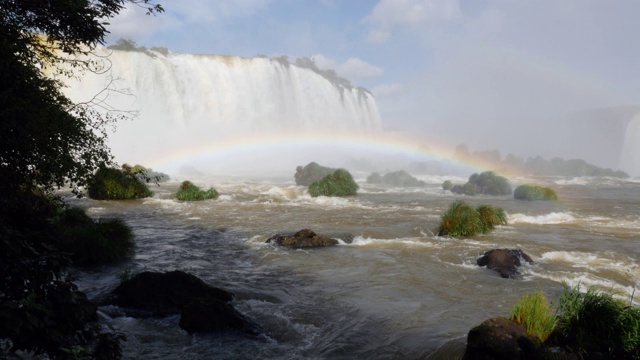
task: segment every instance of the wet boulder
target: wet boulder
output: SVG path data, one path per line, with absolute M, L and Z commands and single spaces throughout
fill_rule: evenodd
M 495 249 L 486 252 L 479 258 L 477 259 L 477 263 L 480 267 L 485 266 L 489 269 L 496 271 L 502 278 L 514 278 L 519 274 L 517 267 L 521 266 L 523 260 L 529 263 L 533 263 L 533 260 L 525 253 L 519 249 Z
M 298 248 L 308 248 L 332 246 L 338 244 L 338 240 L 332 238 L 328 236 L 315 234 L 315 232 L 309 229 L 303 229 L 293 234 L 276 234 L 267 239 L 266 243 L 273 243 L 280 246 L 297 249 Z
M 192 274 L 181 271 L 172 271 L 163 273 L 146 271 L 138 274 L 120 284 L 103 303 L 116 305 L 124 308 L 126 315 L 136 317 L 162 316 L 181 314 L 180 327 L 190 333 L 232 330 L 239 330 L 253 333 L 254 325 L 234 309 L 231 303 L 233 296 L 231 292 L 211 286 Z
M 505 359 L 533 359 L 537 358 L 538 350 L 533 340 L 529 338 L 524 327 L 509 320 L 504 318 L 495 318 L 487 320 L 470 330 L 467 337 L 467 346 L 464 354 L 461 360 L 482 360 Z

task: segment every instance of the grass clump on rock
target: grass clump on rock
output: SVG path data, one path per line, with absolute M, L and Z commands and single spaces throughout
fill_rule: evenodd
M 557 322 L 546 296 L 541 292 L 530 294 L 525 294 L 517 304 L 511 309 L 510 320 L 516 323 L 524 326 L 529 335 L 540 343 L 545 342 L 555 328 Z
M 538 200 L 557 200 L 558 198 L 556 192 L 551 188 L 525 184 L 517 187 L 514 192 L 514 198 L 521 200 L 531 200 L 529 201 Z
M 56 243 L 61 250 L 72 254 L 73 262 L 80 265 L 95 265 L 111 263 L 125 258 L 131 254 L 135 245 L 130 227 L 121 219 L 108 219 L 95 221 L 86 214 L 83 209 L 73 207 L 63 211 L 58 217 L 55 222 L 59 230 Z
M 498 225 L 507 225 L 507 218 L 506 214 L 502 208 L 497 208 L 487 205 L 481 205 L 474 208 L 462 201 L 454 201 L 446 212 L 443 214 L 441 222 L 437 230 L 438 236 L 448 235 L 453 237 L 460 236 L 472 236 L 477 234 L 486 233 L 492 230 Z
M 343 169 L 339 169 L 331 174 L 327 175 L 321 180 L 311 184 L 308 189 L 309 193 L 312 197 L 325 196 L 345 196 L 356 195 L 357 191 L 359 187 L 349 172 Z
M 179 190 L 176 194 L 176 199 L 184 201 L 198 201 L 217 198 L 219 194 L 214 188 L 210 188 L 205 191 L 200 188 L 189 181 L 184 181 L 180 186 Z
M 102 167 L 95 173 L 88 186 L 88 194 L 90 198 L 98 200 L 113 200 L 136 199 L 154 196 L 152 192 L 147 185 L 139 181 L 135 174 L 129 171 L 123 171 L 118 169 L 106 167 Z

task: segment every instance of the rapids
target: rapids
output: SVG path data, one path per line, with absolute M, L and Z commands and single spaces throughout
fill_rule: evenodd
M 73 270 L 80 286 L 91 298 L 107 293 L 119 283 L 118 276 L 127 268 L 134 274 L 145 270 L 164 271 L 178 269 L 190 272 L 210 283 L 236 293 L 235 307 L 261 325 L 264 334 L 255 338 L 236 334 L 199 334 L 191 336 L 178 328 L 178 317 L 139 319 L 124 317 L 116 307 L 100 307 L 103 322 L 128 336 L 124 348 L 126 359 L 354 359 L 459 359 L 468 330 L 489 317 L 508 316 L 511 307 L 526 293 L 543 291 L 553 298 L 561 292 L 563 282 L 583 287 L 598 286 L 615 292 L 628 302 L 640 283 L 640 182 L 603 178 L 510 178 L 511 185 L 532 181 L 556 188 L 560 200 L 555 202 L 525 202 L 508 197 L 460 196 L 441 190 L 443 178 L 463 184 L 467 177 L 417 176 L 428 184 L 419 188 L 399 188 L 369 185 L 364 180 L 368 174 L 355 174 L 361 187 L 357 196 L 345 198 L 309 197 L 305 187 L 296 186 L 291 178 L 235 178 L 215 177 L 192 179 L 200 187 L 214 186 L 221 194 L 219 199 L 199 202 L 179 202 L 173 197 L 181 178 L 154 187 L 155 197 L 136 201 L 99 201 L 67 197 L 67 203 L 85 208 L 95 218 L 122 217 L 134 230 L 137 246 L 133 259 L 111 266 Z M 433 235 L 443 211 L 456 199 L 502 207 L 508 212 L 509 224 L 485 235 L 457 239 Z M 330 249 L 290 250 L 263 243 L 274 233 L 310 228 L 320 233 L 352 234 L 355 238 Z M 522 279 L 508 280 L 475 264 L 476 258 L 493 248 L 520 248 L 532 257 L 536 264 L 521 267 Z

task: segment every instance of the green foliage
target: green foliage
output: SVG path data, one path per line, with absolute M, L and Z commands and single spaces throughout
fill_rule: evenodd
M 114 168 L 102 167 L 96 173 L 89 183 L 88 192 L 90 198 L 100 200 L 112 200 L 135 199 L 149 197 L 153 196 L 153 192 L 150 191 L 147 185 L 139 181 L 135 174 L 130 171 L 122 171 Z
M 489 205 L 479 205 L 476 209 L 479 215 L 480 220 L 483 226 L 482 233 L 486 233 L 492 230 L 499 225 L 507 225 L 507 216 L 505 212 L 502 208 L 495 208 Z
M 514 192 L 514 198 L 521 200 L 557 200 L 558 198 L 556 193 L 553 189 L 546 187 L 541 187 L 533 185 L 529 185 L 525 184 L 517 187 Z
M 640 308 L 633 306 L 627 306 L 623 301 L 614 299 L 612 293 L 600 291 L 590 288 L 586 294 L 581 294 L 578 286 L 571 288 L 565 285 L 564 290 L 558 301 L 557 309 L 558 315 L 558 332 L 562 341 L 578 352 L 592 353 L 596 352 L 613 354 L 615 358 L 626 359 L 640 359 Z
M 492 230 L 498 225 L 507 225 L 507 219 L 506 214 L 502 208 L 496 208 L 486 205 L 481 205 L 474 209 L 463 201 L 454 201 L 443 215 L 437 231 L 438 236 L 448 235 L 453 237 L 460 236 L 472 236 L 477 234 L 486 233 Z
M 170 179 L 169 175 L 165 174 L 165 173 L 153 171 L 151 168 L 145 168 L 144 166 L 137 164 L 132 167 L 127 164 L 122 164 L 122 171 L 132 173 L 139 181 L 148 183 L 153 182 L 157 183 L 169 181 Z
M 318 164 L 314 162 L 312 162 L 303 167 L 299 166 L 296 168 L 296 172 L 294 176 L 297 185 L 308 186 L 315 182 L 322 180 L 326 176 L 335 172 L 336 169 L 325 167 Z
M 442 185 L 443 190 L 450 190 L 452 189 L 454 185 L 453 184 L 450 180 L 445 180 Z
M 506 178 L 496 174 L 492 171 L 487 171 L 479 174 L 475 173 L 471 175 L 467 183 L 461 186 L 460 185 L 456 185 L 451 188 L 452 192 L 457 194 L 472 195 L 480 194 L 497 196 L 498 195 L 502 195 L 511 194 L 511 188 Z
M 367 179 L 367 183 L 379 183 L 396 186 L 406 187 L 421 186 L 425 186 L 424 182 L 419 180 L 411 175 L 405 171 L 399 171 L 387 173 L 383 176 L 377 173 L 372 173 Z
M 93 221 L 81 208 L 71 208 L 64 211 L 56 222 L 60 233 L 57 244 L 60 249 L 71 254 L 74 262 L 80 265 L 95 265 L 115 262 L 123 259 L 131 254 L 135 245 L 130 227 L 122 219 L 112 219 Z
M 357 191 L 359 187 L 349 172 L 343 169 L 339 169 L 331 174 L 327 175 L 320 181 L 315 182 L 310 185 L 308 189 L 309 193 L 312 197 L 323 196 L 343 196 L 356 195 Z
M 539 342 L 544 343 L 554 330 L 556 325 L 556 319 L 551 309 L 547 298 L 542 292 L 524 295 L 518 303 L 511 309 L 510 320 L 525 327 L 527 333 Z
M 214 188 L 210 188 L 206 191 L 200 189 L 200 188 L 189 181 L 184 181 L 176 194 L 176 199 L 184 201 L 198 201 L 217 198 L 219 194 Z
M 88 55 L 98 44 L 102 44 L 107 33 L 105 24 L 129 4 L 141 5 L 151 13 L 164 11 L 159 5 L 151 5 L 149 0 L 96 0 L 87 1 L 1 1 L 0 10 L 0 124 L 0 260 L 0 339 L 10 346 L 8 357 L 17 358 L 16 352 L 21 351 L 39 358 L 70 358 L 74 356 L 84 356 L 101 359 L 116 359 L 122 356 L 120 346 L 123 336 L 112 332 L 105 332 L 101 326 L 94 324 L 96 308 L 74 284 L 63 276 L 70 261 L 51 246 L 60 234 L 60 229 L 52 221 L 56 214 L 62 211 L 59 198 L 52 195 L 54 189 L 69 185 L 77 195 L 100 167 L 111 162 L 111 156 L 106 146 L 106 127 L 119 118 L 118 113 L 97 111 L 91 104 L 73 104 L 60 90 L 60 84 L 53 75 L 73 76 L 75 71 L 98 71 L 100 63 L 78 55 Z M 69 222 L 83 222 L 78 213 L 69 215 Z

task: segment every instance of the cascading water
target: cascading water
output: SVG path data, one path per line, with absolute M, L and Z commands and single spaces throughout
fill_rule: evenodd
M 109 144 L 117 161 L 150 165 L 161 163 L 162 159 L 199 153 L 220 151 L 223 143 L 228 147 L 260 139 L 264 140 L 298 136 L 302 139 L 310 134 L 349 134 L 353 136 L 365 136 L 378 132 L 382 127 L 374 97 L 367 91 L 334 83 L 314 71 L 284 62 L 265 58 L 245 58 L 226 56 L 179 54 L 133 51 L 100 50 L 106 54 L 111 69 L 103 75 L 86 74 L 77 82 L 70 82 L 66 93 L 75 101 L 86 101 L 106 88 L 112 89 L 101 94 L 109 105 L 119 110 L 135 110 L 140 114 L 134 121 L 118 122 L 116 132 L 110 135 Z M 237 163 L 236 159 L 223 158 L 215 161 Z M 260 163 L 253 152 L 252 164 Z

